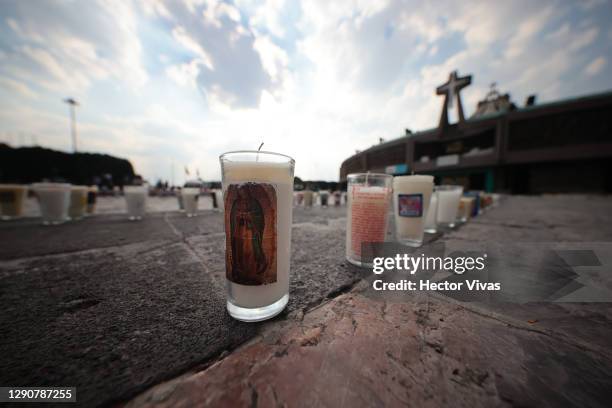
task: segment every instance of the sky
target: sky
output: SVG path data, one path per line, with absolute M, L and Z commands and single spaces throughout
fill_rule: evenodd
M 207 180 L 220 180 L 219 155 L 226 151 L 262 149 L 287 154 L 296 160 L 295 175 L 308 180 L 337 180 L 342 160 L 379 142 L 403 136 L 405 127 L 415 131 L 436 127 L 443 101 L 434 88 L 446 81 L 451 70 L 473 75 L 473 84 L 461 92 L 467 117 L 494 82 L 520 106 L 528 94 L 537 94 L 538 103 L 612 90 L 612 0 L 552 1 L 360 1 L 217 0 L 149 1 L 16 1 L 0 1 L 0 140 L 13 146 L 37 145 L 71 152 L 67 97 L 78 99 L 77 120 L 79 151 L 106 153 L 129 159 L 137 172 L 153 183 L 159 178 L 181 184 L 186 177 L 185 168 Z

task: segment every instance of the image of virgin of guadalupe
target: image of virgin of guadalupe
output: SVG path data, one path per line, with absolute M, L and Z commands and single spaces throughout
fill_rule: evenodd
M 228 279 L 235 283 L 246 285 L 260 285 L 276 282 L 276 195 L 273 185 L 259 183 L 230 184 L 227 191 L 225 220 L 226 224 L 226 274 Z

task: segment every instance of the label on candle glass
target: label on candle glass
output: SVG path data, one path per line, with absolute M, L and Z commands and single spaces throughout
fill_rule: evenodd
M 398 215 L 402 217 L 422 217 L 423 213 L 423 194 L 398 194 Z
M 230 184 L 226 190 L 225 199 L 226 260 L 226 278 L 230 281 L 238 284 L 254 286 L 273 283 L 277 281 L 277 196 L 275 187 L 271 184 L 251 182 L 236 184 Z
M 350 213 L 351 231 L 351 252 L 360 258 L 362 255 L 361 243 L 378 242 L 384 242 L 387 226 L 387 221 L 388 201 L 390 194 L 390 190 L 383 187 L 368 187 L 354 186 L 352 192 Z

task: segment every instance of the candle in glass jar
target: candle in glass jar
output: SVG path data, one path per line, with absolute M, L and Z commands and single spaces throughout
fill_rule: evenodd
M 425 226 L 424 230 L 428 233 L 432 233 L 432 234 L 437 232 L 437 215 L 438 205 L 437 192 L 433 191 L 431 196 L 430 203 L 425 220 Z
M 468 221 L 472 213 L 475 199 L 472 197 L 461 197 L 460 199 L 458 212 L 457 219 L 459 222 L 464 223 Z
M 226 248 L 227 310 L 234 318 L 244 321 L 258 321 L 270 318 L 281 312 L 286 306 L 289 296 L 290 246 L 291 241 L 293 177 L 294 161 L 288 156 L 267 152 L 248 151 L 226 153 L 220 157 L 223 178 Z
M 38 199 L 42 220 L 44 225 L 55 225 L 60 224 L 68 220 L 68 210 L 70 203 L 70 199 L 71 185 L 66 183 L 33 183 L 32 188 Z
M 368 173 L 348 174 L 347 232 L 346 237 L 346 257 L 349 262 L 359 266 L 371 266 L 371 260 L 366 258 L 362 252 L 362 243 L 369 243 L 384 242 L 387 231 L 389 207 L 392 188 L 392 176 L 384 174 Z
M 27 186 L 14 184 L 0 184 L 0 219 L 6 220 L 21 216 L 22 214 L 28 191 Z
M 424 221 L 428 210 L 431 197 L 433 190 L 433 176 L 423 175 L 412 175 L 408 176 L 399 176 L 394 178 L 393 183 L 394 210 L 396 233 L 396 238 L 398 242 L 410 246 L 418 247 L 422 245 L 424 232 Z
M 438 199 L 438 206 L 437 223 L 442 226 L 452 228 L 455 226 L 460 199 L 463 191 L 463 186 L 448 185 L 436 186 L 436 188 Z
M 313 192 L 309 190 L 305 190 L 303 193 L 303 199 L 304 207 L 312 207 L 313 205 L 314 198 L 314 194 Z
M 68 213 L 71 220 L 80 220 L 85 216 L 87 208 L 87 196 L 89 187 L 85 186 L 77 186 L 73 185 L 71 188 L 71 192 L 69 209 Z

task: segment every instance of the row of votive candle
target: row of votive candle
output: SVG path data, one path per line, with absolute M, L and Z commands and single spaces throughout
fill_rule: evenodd
M 395 241 L 408 246 L 419 247 L 423 244 L 424 232 L 434 233 L 440 228 L 446 229 L 453 228 L 459 222 L 465 222 L 472 216 L 477 215 L 480 209 L 492 204 L 499 199 L 499 195 L 487 195 L 477 192 L 470 192 L 463 196 L 463 186 L 449 185 L 434 186 L 434 176 L 422 175 L 401 176 L 393 177 L 387 174 L 363 173 L 348 175 L 348 197 L 346 251 L 346 257 L 349 262 L 359 265 L 370 265 L 369 259 L 363 253 L 362 244 L 367 243 L 378 243 L 387 241 L 389 207 L 392 202 L 395 231 Z
M 48 225 L 59 224 L 71 219 L 78 220 L 95 211 L 98 190 L 97 186 L 81 186 L 64 183 L 35 183 L 31 185 L 7 184 L 0 184 L 0 213 L 3 220 L 17 218 L 23 215 L 26 198 L 29 190 L 33 192 L 38 200 L 43 223 Z
M 323 191 L 315 192 L 310 190 L 294 191 L 294 206 L 312 207 L 316 205 L 323 207 L 334 206 L 339 206 L 347 203 L 347 196 L 346 192 L 336 191 L 330 193 L 329 191 Z
M 0 185 L 0 207 L 2 218 L 7 219 L 17 218 L 23 215 L 24 206 L 27 196 L 28 190 L 32 191 L 37 199 L 43 225 L 58 225 L 70 220 L 78 220 L 95 212 L 98 192 L 98 186 L 88 186 L 72 185 L 68 183 L 50 183 L 45 182 L 28 185 L 6 184 Z M 148 192 L 147 186 L 124 186 L 124 193 L 129 220 L 140 220 L 146 212 L 146 199 Z

